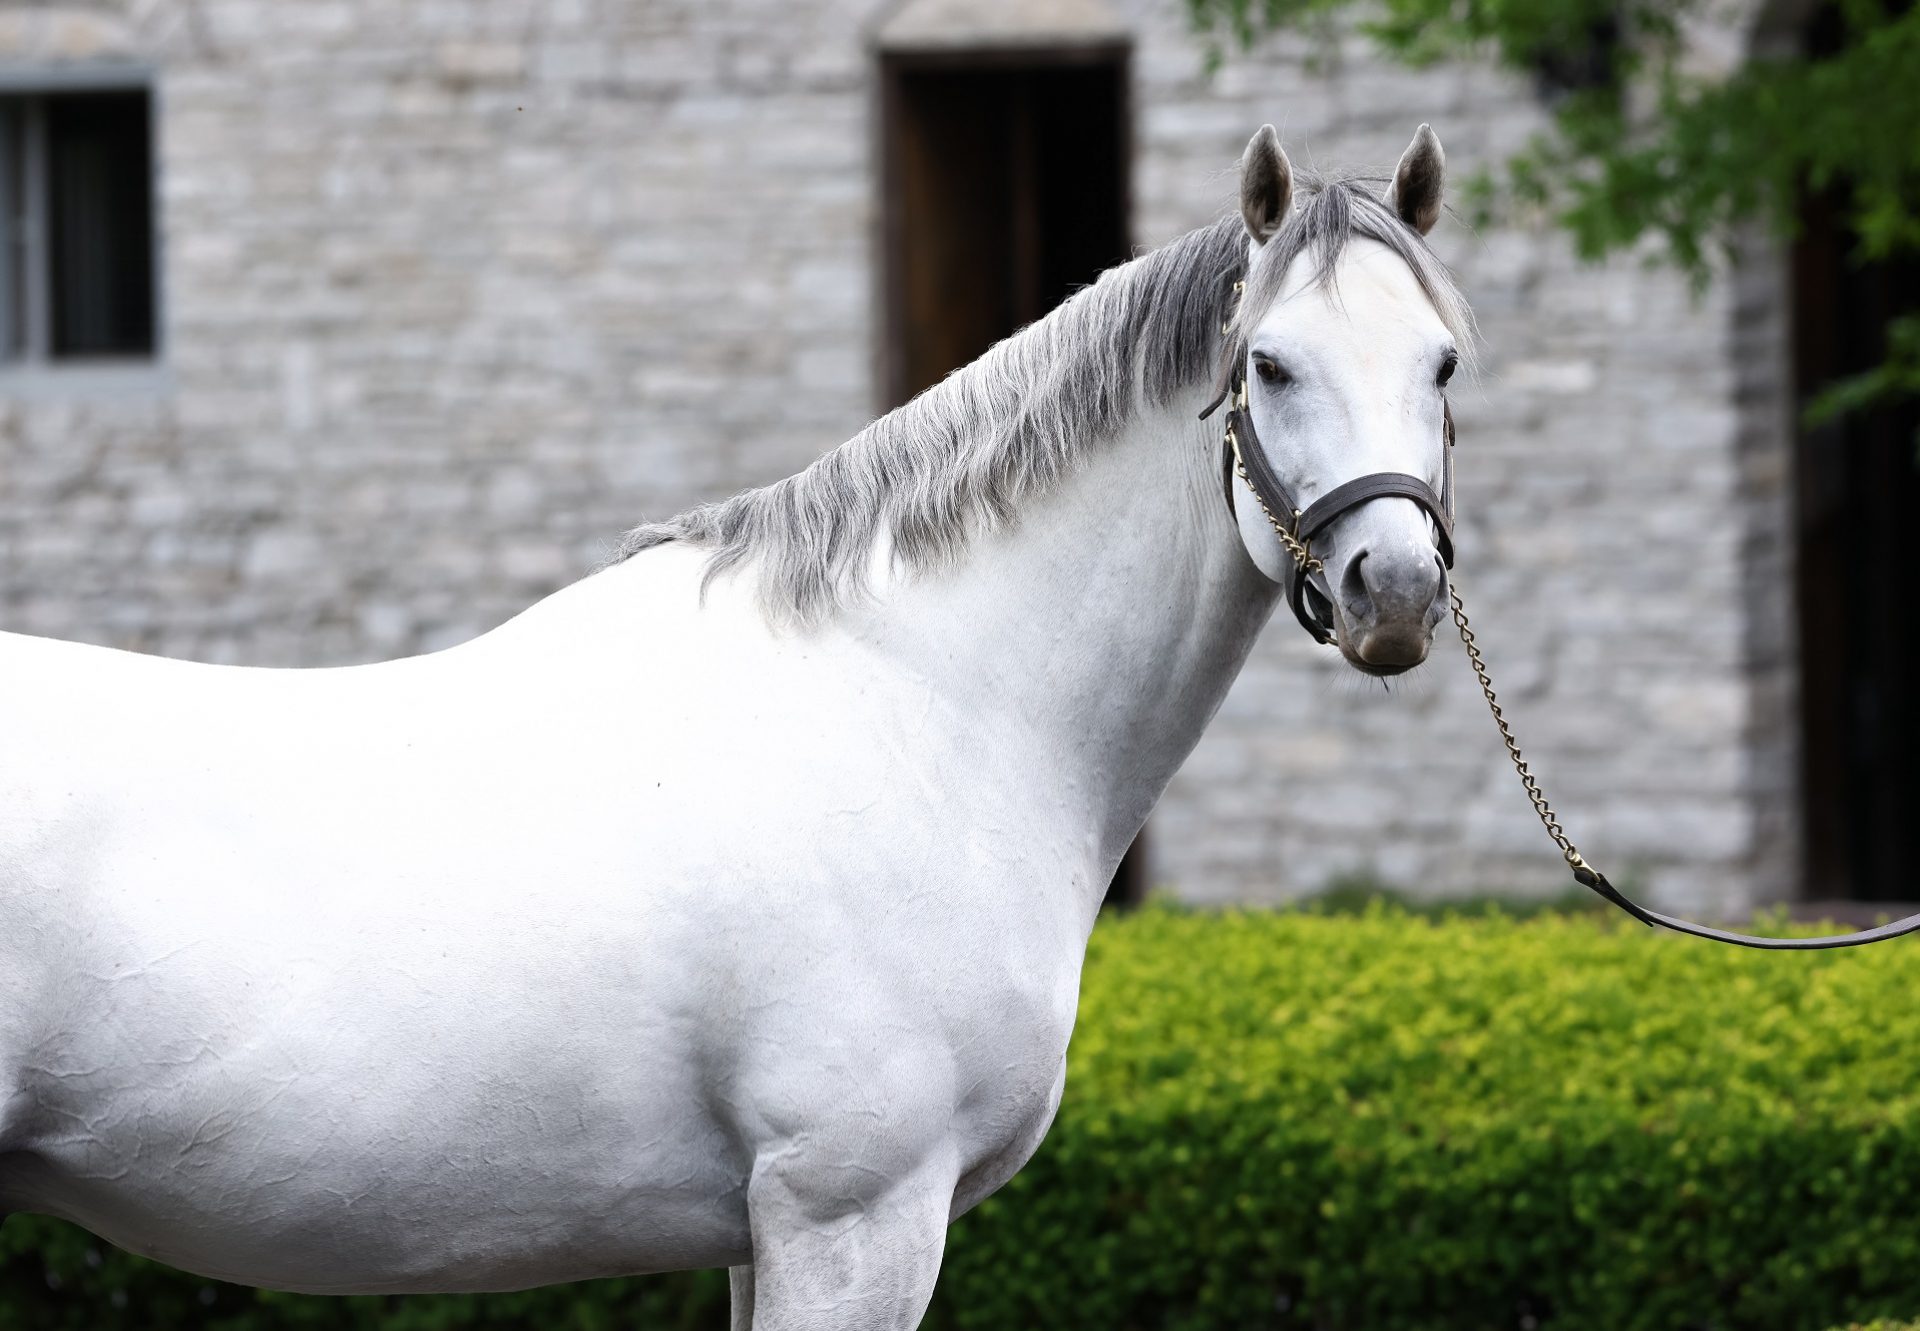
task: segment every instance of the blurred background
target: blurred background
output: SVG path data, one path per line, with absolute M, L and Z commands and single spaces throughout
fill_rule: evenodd
M 1445 141 L 1460 209 L 1433 237 L 1474 302 L 1486 342 L 1484 374 L 1458 390 L 1461 580 L 1528 749 L 1586 851 L 1667 908 L 1731 918 L 1762 902 L 1883 902 L 1909 894 L 1900 841 L 1916 792 L 1908 523 L 1916 494 L 1911 398 L 1811 420 L 1802 409 L 1824 388 L 1882 365 L 1889 321 L 1914 306 L 1914 266 L 1890 245 L 1866 254 L 1844 153 L 1878 170 L 1881 141 L 1780 108 L 1828 153 L 1784 162 L 1729 131 L 1773 124 L 1754 111 L 1687 140 L 1683 88 L 1849 56 L 1880 29 L 1912 27 L 1905 7 L 1815 2 L 1475 5 L 1211 0 L 94 0 L 0 10 L 0 627 L 221 663 L 315 665 L 372 661 L 461 642 L 592 569 L 626 526 L 789 473 L 1117 262 L 1221 215 L 1248 134 L 1270 120 L 1299 164 L 1387 172 L 1422 120 Z M 1513 780 L 1457 648 L 1387 696 L 1290 631 L 1269 634 L 1115 886 L 1202 902 L 1278 900 L 1361 879 L 1426 895 L 1560 890 L 1559 868 Z M 1871 89 L 1898 170 L 1911 170 L 1910 76 Z M 1679 128 L 1678 149 L 1649 160 L 1613 158 L 1611 135 Z

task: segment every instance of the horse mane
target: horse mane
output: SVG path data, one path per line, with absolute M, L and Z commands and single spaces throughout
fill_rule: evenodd
M 1380 240 L 1401 254 L 1468 356 L 1472 318 L 1455 284 L 1423 240 L 1355 181 L 1309 177 L 1295 186 L 1306 195 L 1286 227 L 1260 251 L 1249 275 L 1247 236 L 1238 215 L 1229 216 L 1108 271 L 1039 320 L 1007 338 L 793 476 L 629 530 L 609 564 L 673 541 L 710 550 L 702 587 L 737 566 L 754 565 L 762 609 L 774 623 L 803 627 L 821 622 L 863 593 L 869 556 L 883 534 L 895 564 L 913 572 L 953 564 L 975 536 L 1011 525 L 1025 499 L 1053 488 L 1085 454 L 1115 434 L 1142 406 L 1157 407 L 1217 376 L 1227 338 L 1222 328 L 1275 299 L 1293 256 L 1317 248 L 1317 283 L 1330 284 L 1337 257 L 1354 234 Z M 1232 285 L 1245 275 L 1248 297 L 1236 303 Z

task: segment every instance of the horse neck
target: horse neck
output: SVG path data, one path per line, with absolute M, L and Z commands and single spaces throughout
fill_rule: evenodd
M 1036 789 L 1018 794 L 1078 808 L 1097 844 L 1101 872 L 1089 890 L 1103 893 L 1106 880 L 1218 707 L 1275 603 L 1275 588 L 1251 565 L 1221 496 L 1217 428 L 1195 420 L 1204 394 L 1196 392 L 1136 418 L 1114 438 L 1088 446 L 1084 461 L 1050 492 L 1027 500 L 1011 530 L 980 538 L 952 571 L 916 578 L 890 591 L 870 613 L 866 627 L 901 664 L 933 682 L 974 716 L 1012 718 L 1032 735 Z

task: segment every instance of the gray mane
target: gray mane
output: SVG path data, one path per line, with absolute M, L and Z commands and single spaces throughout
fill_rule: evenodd
M 773 622 L 803 626 L 822 621 L 860 594 L 874 543 L 885 536 L 895 565 L 914 571 L 950 565 L 976 535 L 1012 524 L 1024 499 L 1054 487 L 1086 453 L 1114 435 L 1133 415 L 1216 379 L 1221 366 L 1224 325 L 1272 303 L 1293 255 L 1316 248 L 1318 281 L 1328 282 L 1340 253 L 1354 234 L 1380 240 L 1403 256 L 1468 357 L 1472 321 L 1459 291 L 1424 241 L 1352 181 L 1295 181 L 1306 198 L 1282 232 L 1261 249 L 1252 273 L 1245 274 L 1248 245 L 1241 219 L 1230 216 L 1109 271 L 1043 318 L 1013 335 L 792 477 L 628 531 L 611 563 L 675 540 L 707 548 L 706 581 L 747 563 L 756 567 L 760 603 Z M 1245 275 L 1249 287 L 1237 310 L 1232 284 Z

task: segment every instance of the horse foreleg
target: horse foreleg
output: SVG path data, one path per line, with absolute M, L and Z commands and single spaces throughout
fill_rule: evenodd
M 754 1263 L 745 1283 L 752 1293 L 751 1331 L 909 1331 L 918 1326 L 932 1296 L 942 1256 L 955 1179 L 953 1169 L 927 1168 L 897 1180 L 865 1180 L 850 1189 L 842 1177 L 825 1188 L 821 1177 L 796 1176 L 776 1163 L 758 1170 L 747 1192 Z M 735 1298 L 743 1285 L 735 1267 Z M 735 1311 L 735 1331 L 745 1326 Z
M 753 1309 L 755 1281 L 753 1268 L 750 1264 L 729 1268 L 730 1290 L 730 1331 L 752 1331 L 754 1318 Z

